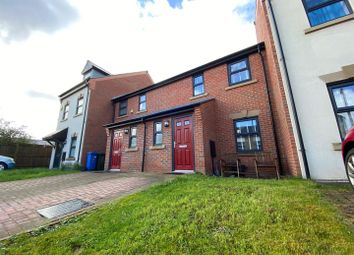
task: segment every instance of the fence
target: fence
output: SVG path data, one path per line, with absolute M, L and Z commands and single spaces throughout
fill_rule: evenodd
M 48 167 L 49 165 L 52 147 L 48 145 L 24 144 L 15 144 L 11 145 L 0 145 L 0 155 L 7 156 L 14 158 L 16 163 L 16 167 Z

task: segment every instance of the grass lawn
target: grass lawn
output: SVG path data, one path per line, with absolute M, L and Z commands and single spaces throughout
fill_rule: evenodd
M 12 181 L 17 180 L 22 180 L 27 179 L 38 178 L 48 176 L 60 175 L 65 174 L 76 173 L 80 171 L 68 170 L 61 170 L 42 168 L 29 168 L 27 169 L 12 169 L 8 170 L 0 171 L 0 182 Z
M 29 234 L 23 234 L 1 243 L 0 250 L 5 254 L 199 254 L 330 254 L 354 254 L 354 239 L 353 228 L 346 225 L 338 210 L 323 197 L 321 186 L 308 181 L 296 179 L 278 181 L 272 180 L 254 180 L 227 178 L 215 178 L 195 175 L 179 177 L 171 182 L 156 186 L 101 207 L 84 216 L 80 216 L 58 226 Z

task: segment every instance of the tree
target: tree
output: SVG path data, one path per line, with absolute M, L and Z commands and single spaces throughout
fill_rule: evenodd
M 25 131 L 25 126 L 16 127 L 12 126 L 12 123 L 1 118 L 0 119 L 0 145 L 3 144 L 25 143 L 29 143 L 30 138 L 31 138 L 29 134 Z

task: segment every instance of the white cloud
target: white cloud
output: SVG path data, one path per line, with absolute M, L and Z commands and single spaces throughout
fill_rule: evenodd
M 6 42 L 10 42 L 14 40 L 23 40 L 29 37 L 33 31 L 42 31 L 47 33 L 51 33 L 64 27 L 70 24 L 70 23 L 78 18 L 76 10 L 65 0 L 29 0 L 25 1 L 19 0 L 2 0 L 0 3 L 0 38 Z
M 184 1 L 182 9 L 174 9 L 169 6 L 166 0 L 155 0 L 153 4 L 148 2 L 144 9 L 135 1 L 102 0 L 98 1 L 72 0 L 71 4 L 80 12 L 80 20 L 69 27 L 54 34 L 48 35 L 37 31 L 26 41 L 7 44 L 0 42 L 0 69 L 2 73 L 0 109 L 0 117 L 28 126 L 28 130 L 34 137 L 39 138 L 55 130 L 59 108 L 59 101 L 41 100 L 28 96 L 27 92 L 31 90 L 53 95 L 57 95 L 80 82 L 82 78 L 80 73 L 87 59 L 91 60 L 112 73 L 120 73 L 144 70 L 148 70 L 156 82 L 249 46 L 256 43 L 254 28 L 253 24 L 246 22 L 233 11 L 238 6 L 248 2 L 248 0 L 204 0 Z

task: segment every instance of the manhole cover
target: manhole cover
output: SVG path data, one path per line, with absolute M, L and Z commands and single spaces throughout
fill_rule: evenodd
M 91 205 L 91 203 L 85 201 L 80 199 L 76 199 L 68 201 L 46 208 L 37 210 L 37 211 L 40 215 L 49 219 L 51 219 L 63 216 L 79 210 L 83 208 L 87 207 Z

